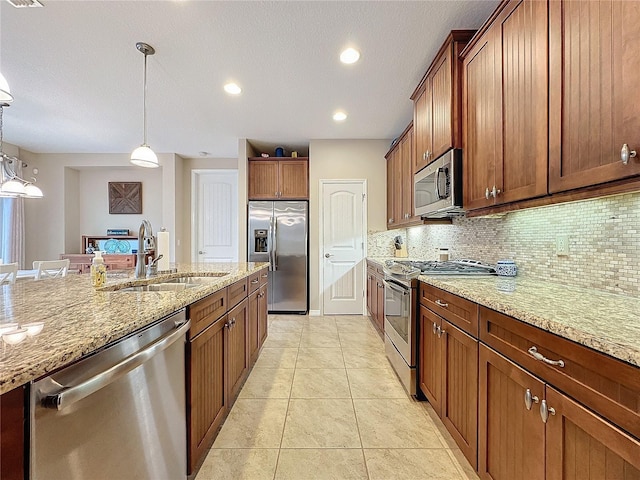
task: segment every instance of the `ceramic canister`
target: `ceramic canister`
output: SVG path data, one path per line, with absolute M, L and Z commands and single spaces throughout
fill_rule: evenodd
M 502 276 L 510 276 L 512 277 L 517 275 L 517 266 L 513 260 L 499 260 L 496 265 L 496 271 L 497 275 Z

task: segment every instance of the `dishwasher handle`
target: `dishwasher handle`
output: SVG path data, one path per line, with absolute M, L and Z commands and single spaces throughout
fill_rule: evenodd
M 186 334 L 190 327 L 190 321 L 177 325 L 176 329 L 172 330 L 151 344 L 127 357 L 120 362 L 75 386 L 66 388 L 54 394 L 48 395 L 42 399 L 42 406 L 49 409 L 61 410 L 107 386 L 136 368 L 167 348 L 180 338 Z

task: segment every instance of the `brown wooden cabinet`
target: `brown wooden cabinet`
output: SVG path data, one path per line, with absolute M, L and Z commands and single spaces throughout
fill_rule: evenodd
M 266 268 L 255 273 L 203 298 L 187 307 L 191 324 L 186 358 L 188 461 L 188 475 L 192 474 L 204 458 L 227 414 L 249 373 L 253 356 L 254 361 L 266 337 L 267 306 L 266 301 Z
M 640 9 L 637 2 L 610 0 L 597 2 L 549 1 L 549 39 L 550 43 L 549 74 L 550 87 L 549 148 L 549 189 L 551 193 L 584 187 L 640 175 L 640 155 L 630 159 L 626 165 L 621 161 L 621 149 L 624 143 L 640 154 L 640 77 L 637 73 L 640 69 L 640 33 L 636 27 L 640 21 Z
M 495 480 L 519 478 L 537 478 L 551 480 L 568 480 L 635 479 L 640 478 L 640 441 L 628 434 L 559 391 L 535 377 L 509 360 L 482 344 L 480 350 L 480 442 L 479 477 Z
M 463 48 L 473 35 L 476 30 L 457 30 L 451 32 L 411 97 L 414 103 L 414 141 L 412 169 L 412 174 L 417 172 L 451 148 L 462 148 L 461 130 L 462 66 L 459 55 Z
M 544 383 L 512 362 L 481 344 L 479 348 L 479 426 L 478 473 L 481 478 L 496 480 L 512 480 L 517 478 L 544 479 L 545 428 L 539 414 L 540 401 L 544 398 Z M 532 402 L 530 410 L 525 403 L 525 395 L 528 390 L 531 394 Z
M 367 270 L 367 308 L 370 316 L 374 324 L 381 334 L 384 332 L 384 288 L 382 268 L 368 261 Z
M 414 217 L 413 194 L 414 190 L 413 173 L 413 124 L 410 124 L 401 135 L 386 156 L 387 160 L 387 229 L 404 227 L 421 223 L 420 217 Z
M 476 469 L 477 463 L 478 362 L 478 340 L 459 329 L 421 303 L 419 311 L 420 342 L 419 347 L 419 369 L 418 374 L 420 391 L 425 395 L 472 466 Z M 452 313 L 446 312 L 446 316 L 456 315 L 459 310 L 452 304 Z
M 271 157 L 267 159 L 258 157 L 248 159 L 248 199 L 253 200 L 281 200 L 294 199 L 303 200 L 309 198 L 308 173 L 308 157 L 290 158 L 281 158 L 275 159 Z
M 464 208 L 470 210 L 547 195 L 548 97 L 547 65 L 548 53 L 547 2 L 531 0 L 513 0 L 502 4 L 487 28 L 464 53 L 463 122 Z
M 25 407 L 28 398 L 24 385 L 0 395 L 0 477 L 4 480 L 22 480 L 27 478 L 25 467 L 28 463 L 25 453 L 25 427 L 27 417 Z
M 240 390 L 249 371 L 250 366 L 249 337 L 249 322 L 248 301 L 246 298 L 241 302 L 227 314 L 228 320 L 228 356 L 227 360 L 228 366 L 228 375 L 229 397 L 234 400 Z
M 212 318 L 212 323 L 198 335 L 191 339 L 187 345 L 187 423 L 188 445 L 188 474 L 192 473 L 208 450 L 230 407 L 229 389 L 228 382 L 229 343 L 228 339 L 227 316 L 225 315 L 217 319 Z

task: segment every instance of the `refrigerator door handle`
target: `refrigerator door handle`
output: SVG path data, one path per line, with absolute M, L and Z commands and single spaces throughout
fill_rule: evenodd
M 269 271 L 274 271 L 273 252 L 273 217 L 270 217 L 269 219 L 268 236 L 267 234 L 268 243 L 267 247 L 268 253 L 268 259 L 270 264 L 269 267 Z
M 273 236 L 272 246 L 273 256 L 273 271 L 277 271 L 277 217 L 273 217 L 273 232 L 272 230 Z

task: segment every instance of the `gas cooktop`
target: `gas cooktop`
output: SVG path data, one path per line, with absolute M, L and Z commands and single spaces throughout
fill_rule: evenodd
M 424 275 L 467 275 L 471 276 L 476 275 L 495 275 L 496 271 L 494 266 L 474 260 L 464 259 L 454 261 L 396 261 L 395 263 L 418 270 Z

